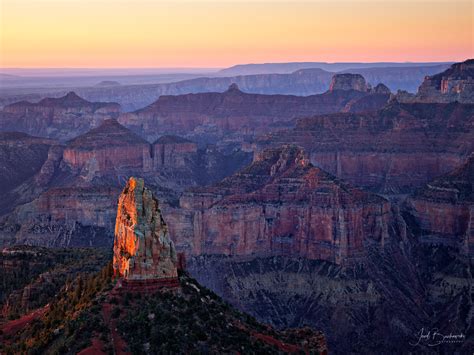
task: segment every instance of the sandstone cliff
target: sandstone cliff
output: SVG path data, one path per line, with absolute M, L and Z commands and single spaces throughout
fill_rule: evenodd
M 298 120 L 295 128 L 267 135 L 259 138 L 256 143 L 261 149 L 270 146 L 292 143 L 302 146 L 308 153 L 313 164 L 357 186 L 361 186 L 383 194 L 409 193 L 436 177 L 448 172 L 460 164 L 474 149 L 474 105 L 454 103 L 446 104 L 403 104 L 395 102 L 376 112 L 357 113 L 343 113 L 310 117 Z
M 408 99 L 409 100 L 417 102 L 452 102 L 456 101 L 464 103 L 474 103 L 474 59 L 469 59 L 463 62 L 454 64 L 446 70 L 438 74 L 430 76 L 426 76 L 425 79 L 419 88 L 416 96 Z
M 157 200 L 149 189 L 145 188 L 143 179 L 136 179 L 131 177 L 119 198 L 115 229 L 113 268 L 115 275 L 131 280 L 147 280 L 171 278 L 177 278 L 177 261 L 175 249 L 168 232 L 168 228 L 163 219 Z
M 205 93 L 174 96 L 161 96 L 156 102 L 141 110 L 119 116 L 119 122 L 151 140 L 166 134 L 176 134 L 191 137 L 199 142 L 206 142 L 218 140 L 233 135 L 238 135 L 241 142 L 246 137 L 252 137 L 256 134 L 263 133 L 286 126 L 290 126 L 294 118 L 308 115 L 337 112 L 346 106 L 348 102 L 371 94 L 354 90 L 340 91 L 329 91 L 323 94 L 303 97 L 284 95 L 270 95 L 250 94 L 240 91 L 236 85 L 231 85 L 228 90 L 223 93 Z
M 66 140 L 95 127 L 107 118 L 116 118 L 119 114 L 121 110 L 120 105 L 114 103 L 94 102 L 90 102 L 81 98 L 73 92 L 70 92 L 66 95 L 59 98 L 47 98 L 35 103 L 24 101 L 11 104 L 4 107 L 3 112 L 0 116 L 0 126 L 2 131 L 6 130 L 23 132 L 44 137 Z
M 180 198 L 180 209 L 166 209 L 165 214 L 170 223 L 172 234 L 176 236 L 177 249 L 191 255 L 210 254 L 239 255 L 287 255 L 326 260 L 341 264 L 358 260 L 365 255 L 364 243 L 369 240 L 382 246 L 389 235 L 392 222 L 389 203 L 382 198 L 362 191 L 334 178 L 320 169 L 311 165 L 300 148 L 292 146 L 265 150 L 250 166 L 215 185 L 207 188 L 200 188 L 186 193 Z
M 370 89 L 366 82 L 364 77 L 362 75 L 358 74 L 344 73 L 346 74 L 335 74 L 332 79 L 329 87 L 329 91 L 343 90 L 346 91 L 353 90 L 357 91 L 366 92 Z
M 426 184 L 423 188 L 419 189 L 414 195 L 410 197 L 407 203 L 421 230 L 422 238 L 425 242 L 436 244 L 446 244 L 460 248 L 466 254 L 474 257 L 474 156 L 471 156 L 466 163 L 454 171 Z
M 116 171 L 128 169 L 150 170 L 152 164 L 150 152 L 150 146 L 148 142 L 119 124 L 116 120 L 110 119 L 104 121 L 100 126 L 68 142 L 63 155 L 64 162 L 74 170 L 79 171 L 84 170 L 84 173 L 92 175 L 99 173 L 104 175 L 112 171 Z

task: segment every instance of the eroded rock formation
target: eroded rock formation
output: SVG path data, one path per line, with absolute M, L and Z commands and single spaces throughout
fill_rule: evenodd
M 281 131 L 261 137 L 257 142 L 261 149 L 271 146 L 293 143 L 303 147 L 308 153 L 313 164 L 357 186 L 361 186 L 383 194 L 392 194 L 409 193 L 436 177 L 446 173 L 459 166 L 474 149 L 474 105 L 457 103 L 443 104 L 425 104 L 421 103 L 405 104 L 394 102 L 378 111 L 354 114 L 344 113 L 317 116 L 299 119 L 294 129 Z
M 97 126 L 104 120 L 108 118 L 116 118 L 119 114 L 121 110 L 120 105 L 115 103 L 97 102 L 90 102 L 83 99 L 73 92 L 70 92 L 66 95 L 59 98 L 47 98 L 35 103 L 24 101 L 19 102 L 6 106 L 0 116 L 0 126 L 3 131 L 7 130 L 24 132 L 30 134 L 45 137 L 66 140 L 74 137 L 87 131 L 92 128 Z
M 151 169 L 152 164 L 150 152 L 150 146 L 148 142 L 121 125 L 115 119 L 110 119 L 105 121 L 98 127 L 68 142 L 67 146 L 64 152 L 64 162 L 74 170 L 79 171 L 84 170 L 84 174 L 89 174 L 90 178 L 99 173 L 103 175 L 113 171 L 128 169 L 134 169 L 148 171 Z
M 145 188 L 143 179 L 138 179 L 131 177 L 119 198 L 115 230 L 113 267 L 115 275 L 131 280 L 149 280 L 173 278 L 177 278 L 177 257 L 173 243 L 170 238 L 167 226 L 163 219 L 157 200 L 149 189 Z
M 224 138 L 229 139 L 234 137 L 240 141 L 247 137 L 292 125 L 294 118 L 308 115 L 338 112 L 342 109 L 351 101 L 372 94 L 365 91 L 352 90 L 340 91 L 329 91 L 323 94 L 304 97 L 285 95 L 272 95 L 250 94 L 240 91 L 236 85 L 231 85 L 228 90 L 222 93 L 204 93 L 173 96 L 161 96 L 157 101 L 143 109 L 120 116 L 119 122 L 150 140 L 166 134 L 185 136 L 201 142 L 215 141 Z
M 456 101 L 464 103 L 474 103 L 474 59 L 469 59 L 463 62 L 454 64 L 448 69 L 438 74 L 426 77 L 422 84 L 421 84 L 415 97 L 407 98 L 405 99 L 417 102 L 429 102 L 433 103 L 440 102 L 452 102 Z
M 467 254 L 474 256 L 474 156 L 471 156 L 464 165 L 450 173 L 443 176 L 427 184 L 408 199 L 408 204 L 417 222 L 423 236 L 423 240 L 434 244 L 439 243 L 455 246 L 462 250 Z
M 368 239 L 382 246 L 393 228 L 389 203 L 385 199 L 350 186 L 309 163 L 302 150 L 293 145 L 264 151 L 249 167 L 210 187 L 195 189 L 181 196 L 179 209 L 167 209 L 166 213 L 173 235 L 177 235 L 176 244 L 178 249 L 191 255 L 210 254 L 219 254 L 239 256 L 262 255 L 287 255 L 326 260 L 340 264 L 360 259 L 365 253 L 364 244 Z
M 366 82 L 363 76 L 359 74 L 343 73 L 345 74 L 335 74 L 332 79 L 330 84 L 329 91 L 334 91 L 339 90 L 348 91 L 353 90 L 357 91 L 366 92 L 370 89 Z

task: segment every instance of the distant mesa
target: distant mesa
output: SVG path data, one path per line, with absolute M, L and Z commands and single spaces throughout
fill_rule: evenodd
M 257 135 L 285 127 L 291 127 L 295 118 L 318 114 L 323 114 L 339 112 L 349 103 L 366 96 L 374 96 L 361 75 L 335 75 L 333 82 L 332 90 L 319 95 L 301 96 L 277 94 L 273 95 L 245 93 L 240 90 L 236 83 L 232 83 L 225 92 L 208 92 L 171 96 L 173 95 L 161 96 L 152 104 L 142 109 L 119 116 L 119 122 L 151 141 L 155 141 L 159 137 L 166 134 L 184 135 L 199 143 L 204 143 L 211 137 L 222 138 L 230 133 L 235 133 L 247 135 Z M 389 93 L 383 101 L 368 99 L 368 103 L 352 106 L 355 111 L 360 107 L 363 111 L 383 107 L 389 99 Z
M 241 91 L 236 83 L 233 83 L 228 87 L 227 92 L 241 92 Z
M 6 106 L 0 113 L 0 130 L 5 131 L 18 131 L 33 135 L 56 139 L 63 141 L 70 139 L 86 132 L 92 128 L 97 127 L 100 123 L 109 118 L 117 118 L 121 111 L 120 105 L 116 103 L 106 102 L 91 102 L 82 98 L 72 91 L 63 96 L 58 98 L 45 98 L 38 102 L 20 101 Z
M 75 138 L 68 142 L 68 147 L 88 149 L 96 148 L 101 146 L 105 147 L 118 146 L 122 146 L 132 144 L 148 144 L 148 142 L 139 136 L 123 126 L 114 119 L 106 119 L 97 127 L 92 129 L 88 132 Z
M 117 81 L 108 80 L 104 80 L 96 84 L 95 86 L 100 87 L 117 86 L 121 85 L 121 83 Z
M 49 106 L 63 107 L 80 106 L 86 106 L 92 103 L 84 99 L 76 94 L 75 92 L 71 91 L 64 96 L 59 98 L 47 98 L 40 101 L 35 105 L 42 106 L 40 105 Z
M 163 136 L 162 136 L 155 141 L 154 144 L 178 144 L 193 143 L 192 141 L 182 137 L 174 135 L 165 135 Z
M 474 59 L 469 59 L 463 62 L 454 64 L 448 69 L 441 73 L 431 76 L 427 76 L 420 86 L 416 96 L 402 96 L 399 100 L 418 102 L 437 103 L 444 103 L 457 101 L 463 103 L 474 103 Z
M 147 141 L 121 125 L 114 119 L 107 119 L 99 126 L 69 141 L 63 155 L 64 162 L 71 168 L 76 171 L 84 170 L 90 178 L 99 173 L 104 174 L 126 169 L 142 169 L 151 165 L 150 156 L 150 146 Z
M 178 282 L 177 264 L 178 265 L 176 252 L 160 209 L 158 200 L 149 189 L 145 187 L 143 179 L 131 177 L 128 181 L 119 198 L 115 229 L 113 266 L 115 275 L 126 280 L 146 281 L 161 280 Z
M 389 88 L 385 85 L 382 83 L 380 83 L 377 85 L 372 89 L 374 93 L 379 94 L 391 94 L 391 92 Z
M 364 77 L 359 74 L 355 74 L 346 73 L 342 74 L 338 74 L 334 75 L 331 81 L 329 89 L 330 92 L 338 90 L 342 90 L 346 91 L 353 90 L 358 91 L 365 92 L 369 91 L 369 87 L 366 82 Z
M 114 119 L 107 119 L 97 127 L 92 129 L 86 133 L 73 139 L 68 142 L 68 147 L 73 147 L 92 148 L 98 146 L 111 146 L 135 143 L 147 143 L 146 141 L 123 126 Z

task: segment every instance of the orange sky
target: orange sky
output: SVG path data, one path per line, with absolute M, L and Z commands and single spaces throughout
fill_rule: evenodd
M 240 63 L 302 61 L 459 61 L 474 56 L 474 0 L 411 1 L 407 0 L 336 0 L 290 1 L 227 1 L 175 0 L 174 2 L 153 0 L 0 0 L 0 67 L 221 67 Z

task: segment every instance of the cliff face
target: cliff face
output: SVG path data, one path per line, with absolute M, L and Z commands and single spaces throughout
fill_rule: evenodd
M 409 246 L 395 239 L 387 242 L 384 252 L 374 247 L 365 259 L 365 266 L 347 268 L 325 262 L 278 256 L 264 258 L 238 257 L 201 256 L 188 259 L 188 270 L 203 285 L 215 291 L 230 303 L 253 315 L 260 321 L 280 327 L 298 327 L 306 324 L 324 331 L 327 337 L 329 351 L 334 354 L 365 353 L 369 354 L 392 353 L 429 353 L 435 351 L 450 353 L 468 353 L 473 344 L 470 336 L 472 303 L 469 292 L 472 282 L 470 264 L 450 248 Z M 437 329 L 442 334 L 464 334 L 465 338 L 455 343 L 448 343 L 430 346 L 428 340 L 417 343 L 421 329 Z
M 408 199 L 407 203 L 413 216 L 415 217 L 424 239 L 428 242 L 445 244 L 457 246 L 467 254 L 474 257 L 474 156 L 471 156 L 464 165 L 450 173 L 443 176 L 427 184 Z
M 41 194 L 31 202 L 20 205 L 12 212 L 0 220 L 0 240 L 6 244 L 26 244 L 31 245 L 73 247 L 102 246 L 109 245 L 113 227 L 114 211 L 116 207 L 116 199 L 120 191 L 116 187 L 71 186 L 67 187 L 52 188 Z
M 284 95 L 264 95 L 243 93 L 236 85 L 231 85 L 225 93 L 205 93 L 174 96 L 162 96 L 153 104 L 141 110 L 120 116 L 119 122 L 149 139 L 156 139 L 159 135 L 170 134 L 184 135 L 202 141 L 208 141 L 210 136 L 220 140 L 226 135 L 237 134 L 241 137 L 252 136 L 286 125 L 290 125 L 293 118 L 314 114 L 338 112 L 350 101 L 370 94 L 354 90 L 329 92 L 319 95 L 303 97 Z
M 192 160 L 198 155 L 198 147 L 196 143 L 177 136 L 161 136 L 153 145 L 153 170 L 158 170 L 161 168 L 166 167 L 183 168 L 187 167 Z
M 412 100 L 419 102 L 452 102 L 456 101 L 464 103 L 474 103 L 474 59 L 470 59 L 463 62 L 454 64 L 448 69 L 438 74 L 430 76 L 427 76 L 419 88 L 417 95 Z
M 344 73 L 346 74 L 335 74 L 332 79 L 329 87 L 329 91 L 342 90 L 346 91 L 351 90 L 366 92 L 370 89 L 369 88 L 366 83 L 365 79 L 362 75 L 358 74 Z
M 186 187 L 213 183 L 229 175 L 250 161 L 252 153 L 232 152 L 225 154 L 216 148 L 198 149 L 196 144 L 180 137 L 163 136 L 155 144 L 150 144 L 113 120 L 105 120 L 100 126 L 68 142 L 63 146 L 52 140 L 36 138 L 18 133 L 3 133 L 0 142 L 0 168 L 6 173 L 1 175 L 2 185 L 0 204 L 0 244 L 21 243 L 48 246 L 95 246 L 112 244 L 116 205 L 116 200 L 123 183 L 129 176 L 134 175 L 147 179 L 150 187 L 163 198 L 165 203 L 176 205 L 178 194 Z
M 165 214 L 170 223 L 172 234 L 176 236 L 177 248 L 192 255 L 209 254 L 241 255 L 290 255 L 331 261 L 339 264 L 352 262 L 365 254 L 364 244 L 368 239 L 382 246 L 389 235 L 389 227 L 392 222 L 389 203 L 384 199 L 349 186 L 310 164 L 301 150 L 293 146 L 266 150 L 250 166 L 215 185 L 185 193 L 180 200 L 180 209 L 166 209 Z
M 8 105 L 4 107 L 2 116 L 0 114 L 0 126 L 2 130 L 18 131 L 40 136 L 62 140 L 66 140 L 76 136 L 98 125 L 104 120 L 108 118 L 116 118 L 119 114 L 121 109 L 119 104 L 113 103 L 90 102 L 79 97 L 73 91 L 64 96 L 59 98 L 47 98 L 35 103 L 23 101 Z
M 145 187 L 143 179 L 130 178 L 119 198 L 115 230 L 113 267 L 115 275 L 131 280 L 147 280 L 169 278 L 177 278 L 177 261 L 175 249 L 168 233 L 168 227 L 164 221 L 156 199 L 150 190 Z
M 68 143 L 63 156 L 64 162 L 74 170 L 79 171 L 85 169 L 89 175 L 99 172 L 104 175 L 110 172 L 125 169 L 135 169 L 150 170 L 152 165 L 150 153 L 150 147 L 149 143 L 119 124 L 116 120 L 111 119 L 105 121 L 98 127 L 72 140 Z
M 386 107 L 376 112 L 369 112 L 356 114 L 344 113 L 311 117 L 298 120 L 294 129 L 269 134 L 258 139 L 257 144 L 261 149 L 270 146 L 292 143 L 302 146 L 310 155 L 310 159 L 313 164 L 357 186 L 361 186 L 383 194 L 396 194 L 409 192 L 438 176 L 448 172 L 462 163 L 465 158 L 474 148 L 474 132 L 473 128 L 474 116 L 474 105 L 454 103 L 448 104 L 403 104 L 394 102 Z

